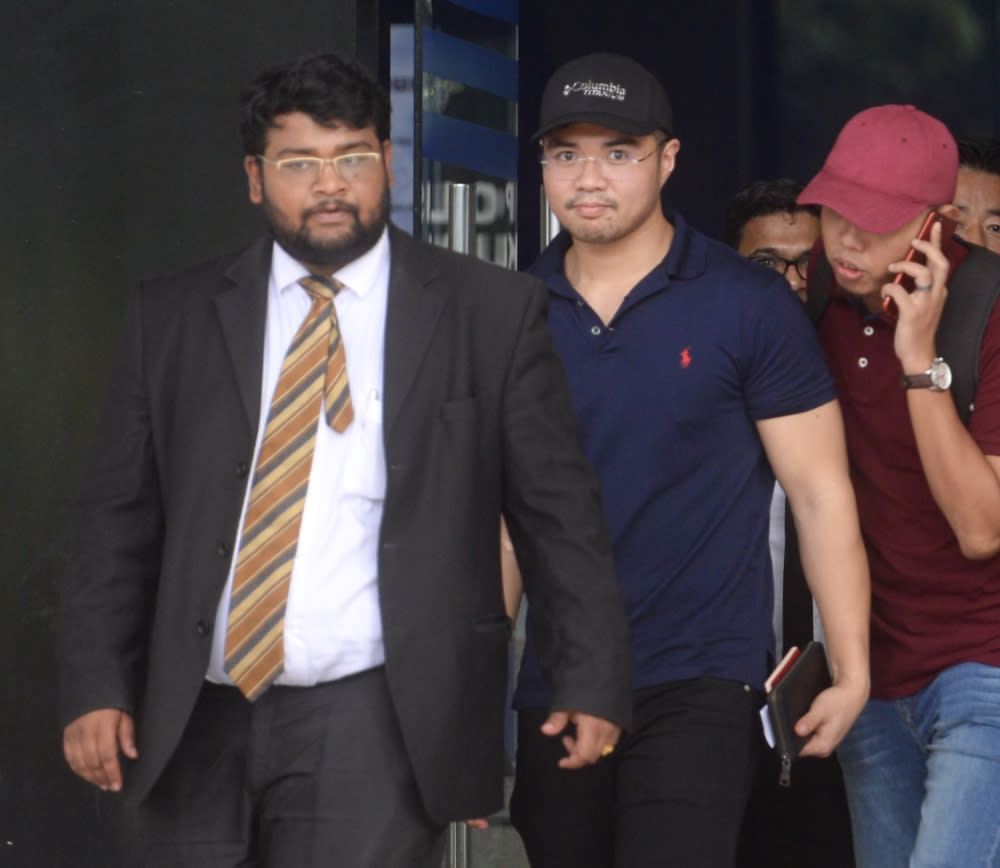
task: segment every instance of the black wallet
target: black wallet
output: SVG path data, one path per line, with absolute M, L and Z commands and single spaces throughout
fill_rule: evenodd
M 797 756 L 808 739 L 797 735 L 794 730 L 795 723 L 807 712 L 816 696 L 832 684 L 829 668 L 823 643 L 811 641 L 806 646 L 772 685 L 766 699 L 777 749 L 781 758 L 780 786 L 790 786 L 792 762 Z

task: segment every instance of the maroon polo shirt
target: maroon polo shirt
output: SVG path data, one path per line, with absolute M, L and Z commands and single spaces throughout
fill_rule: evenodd
M 1000 666 L 1000 556 L 978 562 L 962 556 L 956 537 L 933 498 L 921 466 L 901 379 L 901 366 L 893 347 L 895 315 L 872 315 L 856 300 L 834 286 L 819 328 L 843 411 L 850 465 L 872 576 L 871 672 L 873 698 L 894 699 L 914 694 L 950 665 L 972 661 Z M 981 348 L 979 382 L 969 426 L 970 433 L 986 455 L 1000 455 L 1000 307 L 991 314 Z M 957 243 L 946 250 L 955 268 L 966 253 Z

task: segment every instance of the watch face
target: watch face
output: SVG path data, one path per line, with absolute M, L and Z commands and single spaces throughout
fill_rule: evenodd
M 952 376 L 950 368 L 947 363 L 937 358 L 932 365 L 929 372 L 930 376 L 932 389 L 941 391 L 949 389 L 952 381 Z

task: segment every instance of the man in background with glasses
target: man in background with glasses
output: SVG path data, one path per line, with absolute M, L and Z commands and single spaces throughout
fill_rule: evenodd
M 763 734 L 759 740 L 759 759 L 740 839 L 738 864 L 747 868 L 764 865 L 770 868 L 850 868 L 854 864 L 850 822 L 842 775 L 835 755 L 798 762 L 790 786 L 780 786 L 780 755 L 764 741 Z M 805 185 L 792 178 L 753 181 L 736 194 L 727 207 L 723 225 L 723 240 L 750 260 L 778 272 L 805 302 L 809 256 L 820 234 L 819 208 L 795 201 Z M 777 482 L 771 504 L 769 538 L 774 578 L 773 630 L 779 660 L 792 646 L 802 647 L 810 640 L 824 641 L 822 623 L 807 585 L 798 552 L 798 544 L 784 492 Z
M 724 220 L 723 240 L 745 257 L 756 263 L 772 269 L 782 275 L 803 301 L 806 297 L 806 276 L 810 252 L 819 235 L 819 212 L 816 208 L 798 205 L 795 200 L 802 187 L 800 182 L 787 179 L 754 181 L 738 192 L 729 203 Z
M 421 866 L 446 821 L 495 811 L 503 804 L 503 723 L 510 621 L 505 612 L 497 540 L 501 514 L 523 560 L 529 601 L 537 612 L 543 664 L 553 680 L 552 714 L 576 727 L 566 766 L 594 763 L 630 722 L 629 665 L 625 618 L 601 511 L 597 479 L 582 455 L 567 384 L 545 317 L 546 289 L 539 281 L 417 242 L 388 224 L 392 166 L 388 96 L 358 64 L 335 55 L 318 55 L 266 70 L 243 93 L 243 139 L 250 200 L 262 208 L 271 232 L 244 250 L 139 287 L 132 299 L 90 470 L 83 485 L 77 542 L 64 585 L 60 637 L 65 758 L 78 775 L 107 791 L 123 789 L 136 802 L 143 866 L 405 868 Z
M 538 132 L 545 194 L 564 229 L 531 269 L 550 286 L 550 322 L 567 371 L 587 456 L 598 471 L 622 591 L 628 608 L 635 675 L 632 685 L 633 725 L 617 747 L 595 766 L 571 775 L 556 765 L 567 745 L 546 721 L 550 680 L 537 654 L 545 644 L 532 608 L 515 702 L 519 712 L 516 784 L 510 812 L 534 868 L 633 868 L 659 866 L 722 868 L 732 864 L 756 757 L 763 682 L 773 661 L 771 568 L 768 547 L 768 509 L 776 474 L 785 487 L 800 529 L 807 574 L 826 623 L 834 681 L 797 725 L 809 755 L 828 755 L 842 738 L 867 698 L 868 577 L 844 449 L 839 407 L 812 325 L 783 280 L 690 228 L 679 214 L 664 215 L 659 197 L 679 154 L 670 103 L 658 81 L 638 63 L 617 55 L 595 53 L 561 66 L 545 86 Z

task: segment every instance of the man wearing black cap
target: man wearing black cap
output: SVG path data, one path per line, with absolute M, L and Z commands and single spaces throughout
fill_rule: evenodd
M 796 730 L 811 737 L 803 753 L 828 755 L 847 731 L 867 697 L 868 577 L 847 468 L 839 409 L 823 357 L 803 307 L 779 274 L 752 266 L 735 252 L 693 231 L 679 215 L 664 216 L 659 191 L 674 169 L 678 148 L 669 100 L 655 77 L 626 57 L 596 53 L 557 69 L 543 94 L 539 139 L 545 193 L 564 229 L 532 268 L 550 289 L 550 320 L 559 353 L 566 365 L 587 456 L 599 473 L 621 587 L 629 613 L 633 661 L 633 728 L 598 765 L 570 775 L 552 762 L 564 749 L 546 721 L 547 675 L 538 664 L 535 622 L 547 615 L 530 610 L 528 637 L 515 700 L 519 713 L 517 780 L 510 810 L 534 868 L 634 868 L 653 865 L 716 868 L 731 865 L 753 767 L 763 683 L 773 656 L 768 513 L 776 473 L 795 512 L 806 570 L 827 631 L 834 686 L 820 694 Z

